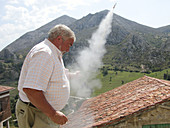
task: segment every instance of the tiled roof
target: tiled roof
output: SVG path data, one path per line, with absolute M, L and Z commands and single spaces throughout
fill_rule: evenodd
M 82 105 L 78 111 L 69 116 L 68 115 L 69 121 L 67 124 L 62 127 L 67 128 L 90 128 L 94 126 L 96 126 L 100 127 L 106 125 L 115 123 L 123 119 L 128 116 L 138 112 L 147 110 L 152 107 L 156 105 L 170 100 L 170 81 L 167 81 L 154 78 L 146 76 L 143 77 L 123 85 L 119 87 L 102 94 L 98 96 L 85 101 Z
M 13 87 L 5 86 L 1 86 L 0 84 L 0 94 L 6 92 L 7 92 L 14 89 Z

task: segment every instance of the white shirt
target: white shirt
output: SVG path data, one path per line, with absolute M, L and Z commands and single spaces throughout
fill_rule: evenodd
M 66 75 L 61 52 L 47 39 L 44 40 L 44 41 L 34 46 L 30 51 L 26 57 L 22 67 L 21 73 L 20 75 L 18 89 L 20 98 L 25 102 L 30 102 L 27 96 L 23 91 L 23 88 L 30 88 L 43 91 L 45 96 L 47 100 L 52 106 L 55 110 L 60 110 L 64 107 L 67 102 L 69 98 L 70 92 L 70 87 L 69 82 Z

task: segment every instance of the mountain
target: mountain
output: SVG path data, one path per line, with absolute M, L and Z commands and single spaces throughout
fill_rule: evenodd
M 169 54 L 170 50 L 169 41 L 170 37 L 166 32 L 164 35 L 163 31 L 170 31 L 169 26 L 158 29 L 148 27 L 126 19 L 115 14 L 114 14 L 113 18 L 112 27 L 112 31 L 109 36 L 106 44 L 107 52 L 103 59 L 104 64 L 108 65 L 112 65 L 112 66 L 121 70 L 144 71 L 152 71 L 161 70 L 169 67 L 170 63 L 170 56 Z M 107 15 L 108 11 L 105 10 L 95 14 L 90 14 L 86 16 L 81 19 L 74 22 L 70 26 L 76 33 L 77 41 L 71 51 L 65 56 L 66 64 L 69 63 L 75 62 L 75 56 L 78 50 L 80 50 L 84 47 L 88 47 L 87 39 L 91 39 L 90 38 L 92 34 L 97 28 L 103 18 Z
M 39 28 L 33 31 L 29 32 L 28 32 L 9 45 L 4 49 L 8 49 L 11 53 L 17 54 L 21 52 L 21 53 L 26 50 L 26 52 L 33 46 L 39 42 L 43 40 L 44 40 L 45 37 L 47 37 L 47 34 L 50 29 L 57 24 L 63 24 L 68 25 L 74 22 L 75 21 L 77 20 L 68 16 L 64 15 L 65 16 L 62 16 L 50 22 Z
M 168 33 L 166 34 L 170 33 L 170 25 L 166 26 L 158 28 L 157 27 L 157 31 L 164 33 Z
M 168 68 L 170 64 L 170 25 L 158 28 L 154 28 L 142 25 L 130 20 L 124 18 L 116 14 L 114 14 L 112 22 L 112 30 L 110 34 L 107 39 L 106 47 L 107 51 L 103 59 L 103 63 L 106 65 L 111 65 L 113 69 L 119 70 L 134 71 L 145 71 L 143 72 L 162 70 Z M 9 45 L 0 52 L 0 67 L 3 74 L 7 69 L 17 70 L 18 74 L 20 69 L 20 68 L 25 57 L 28 52 L 34 45 L 43 40 L 47 37 L 47 34 L 50 28 L 60 23 L 67 25 L 75 32 L 77 39 L 72 48 L 71 48 L 69 53 L 65 54 L 64 59 L 66 65 L 70 64 L 75 62 L 78 51 L 89 45 L 87 40 L 91 37 L 93 32 L 97 29 L 101 21 L 107 14 L 109 10 L 103 10 L 105 11 L 98 12 L 94 14 L 89 14 L 77 20 L 71 17 L 65 15 L 56 19 L 45 25 L 33 31 L 29 32 L 25 34 Z M 14 65 L 5 69 L 4 63 L 11 63 Z

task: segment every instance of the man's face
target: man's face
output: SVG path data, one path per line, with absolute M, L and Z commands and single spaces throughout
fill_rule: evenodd
M 74 39 L 72 38 L 68 38 L 64 40 L 63 40 L 61 44 L 60 45 L 60 49 L 63 54 L 67 52 L 69 52 L 70 47 L 73 45 L 74 41 Z

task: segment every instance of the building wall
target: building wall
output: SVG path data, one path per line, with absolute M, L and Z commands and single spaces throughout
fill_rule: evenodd
M 112 124 L 102 127 L 105 128 L 142 128 L 142 125 L 157 124 L 166 124 L 170 123 L 170 101 L 164 103 L 163 104 L 154 106 L 148 110 L 146 110 L 142 112 L 132 116 L 130 116 L 125 119 L 121 121 L 116 124 Z
M 5 94 L 7 96 L 3 97 L 2 96 L 4 95 L 1 95 L 2 98 L 0 98 L 0 105 L 1 103 L 0 112 L 0 122 L 10 117 L 11 115 L 10 102 L 10 96 Z

